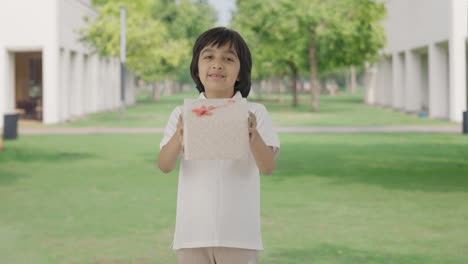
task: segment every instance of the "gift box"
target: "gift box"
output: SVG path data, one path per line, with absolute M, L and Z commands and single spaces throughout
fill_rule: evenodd
M 183 114 L 184 128 L 183 138 L 184 146 L 184 159 L 189 160 L 228 160 L 245 159 L 248 155 L 249 151 L 248 118 L 248 112 L 246 98 L 238 99 L 184 99 L 184 106 Z

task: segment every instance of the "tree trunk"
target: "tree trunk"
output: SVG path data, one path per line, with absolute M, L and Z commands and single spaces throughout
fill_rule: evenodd
M 352 65 L 351 68 L 351 93 L 354 94 L 356 93 L 357 89 L 357 84 L 356 73 L 356 69 L 354 65 Z
M 173 84 L 172 80 L 168 79 L 166 79 L 164 83 L 164 94 L 165 96 L 169 96 L 173 94 Z
M 345 72 L 345 89 L 346 93 L 351 93 L 351 74 L 350 70 L 346 69 Z
M 262 99 L 262 93 L 260 83 L 258 81 L 254 81 L 256 82 L 253 82 L 252 87 L 255 93 L 255 94 L 260 102 Z
M 282 103 L 284 102 L 285 87 L 284 86 L 282 78 L 277 79 L 280 81 L 278 81 L 279 89 L 279 102 Z
M 160 84 L 157 82 L 156 82 L 152 84 L 152 99 L 156 101 L 159 101 L 160 99 Z
M 263 78 L 260 83 L 260 89 L 261 91 L 265 91 L 266 89 L 266 82 Z M 266 95 L 266 99 L 268 100 L 268 95 Z
M 273 90 L 271 77 L 270 79 L 266 80 L 267 96 L 267 100 L 270 101 L 272 100 L 272 94 Z
M 275 99 L 279 101 L 279 97 L 276 96 L 280 96 L 279 93 L 279 80 L 277 76 L 275 76 L 271 78 L 272 88 L 273 94 L 274 92 L 275 97 L 278 97 Z
M 291 72 L 290 83 L 290 85 L 293 97 L 292 100 L 292 105 L 293 107 L 297 107 L 298 103 L 297 90 L 297 82 L 298 70 L 294 63 L 292 62 L 289 63 L 289 64 Z
M 315 42 L 313 39 L 309 47 L 309 56 L 310 70 L 311 70 L 310 74 L 311 96 L 311 110 L 314 111 L 318 111 L 319 109 L 319 89 L 317 77 L 317 63 Z

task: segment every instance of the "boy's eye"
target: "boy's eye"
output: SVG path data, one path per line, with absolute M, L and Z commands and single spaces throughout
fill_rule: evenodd
M 211 59 L 213 57 L 210 55 L 208 55 L 203 58 L 205 59 Z
M 233 58 L 229 58 L 229 57 L 225 59 L 228 61 L 234 62 L 233 61 L 235 60 Z

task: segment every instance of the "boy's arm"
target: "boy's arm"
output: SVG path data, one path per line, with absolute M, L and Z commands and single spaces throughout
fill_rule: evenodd
M 182 115 L 180 115 L 178 120 L 177 129 L 167 144 L 161 149 L 158 161 L 158 166 L 162 172 L 167 173 L 171 172 L 176 166 L 179 155 L 182 150 L 183 128 Z
M 274 153 L 272 147 L 266 145 L 260 134 L 258 132 L 256 128 L 257 127 L 256 118 L 253 113 L 249 112 L 249 125 L 250 147 L 253 155 L 256 162 L 257 166 L 262 174 L 266 175 L 270 175 L 273 171 L 275 167 L 275 160 Z

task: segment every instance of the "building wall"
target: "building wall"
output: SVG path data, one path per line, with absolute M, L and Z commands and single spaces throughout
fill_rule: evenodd
M 14 80 L 15 60 L 14 52 L 39 51 L 49 54 L 55 49 L 56 38 L 57 34 L 56 21 L 56 0 L 37 1 L 27 0 L 16 0 L 14 1 L 2 1 L 0 11 L 0 111 L 0 126 L 3 126 L 3 117 L 5 113 L 12 113 L 15 109 L 15 85 Z M 43 69 L 44 75 L 48 72 L 52 72 L 53 62 L 49 59 L 43 59 Z M 43 86 L 53 86 L 53 79 L 47 77 L 43 79 Z
M 4 48 L 9 48 L 17 50 L 22 49 L 34 49 L 38 50 L 49 44 L 53 40 L 56 33 L 56 16 L 55 12 L 56 0 L 32 1 L 34 0 L 16 0 L 14 1 L 2 1 L 0 11 L 0 22 L 0 45 Z
M 462 112 L 467 110 L 467 70 L 466 65 L 468 60 L 466 55 L 468 31 L 468 0 L 385 0 L 388 14 L 386 19 L 383 23 L 387 36 L 387 45 L 382 51 L 381 60 L 374 65 L 376 71 L 368 74 L 375 74 L 376 86 L 368 86 L 366 102 L 370 104 L 389 106 L 406 112 L 423 113 L 432 118 L 445 119 L 457 122 L 462 121 Z M 370 100 L 369 95 L 375 94 L 375 101 Z M 388 61 L 390 55 L 394 60 Z
M 387 43 L 386 52 L 390 53 L 403 50 L 419 48 L 425 46 L 429 43 L 437 42 L 441 42 L 449 38 L 450 24 L 450 8 L 449 1 L 445 0 L 387 0 L 385 2 L 388 14 L 387 18 L 383 23 L 387 36 Z M 459 1 L 466 1 L 464 0 L 456 0 Z
M 84 16 L 93 19 L 98 15 L 91 7 L 91 0 L 16 0 L 3 2 L 0 11 L 0 63 L 0 127 L 3 126 L 3 114 L 15 111 L 14 58 L 15 52 L 27 52 L 36 51 L 42 53 L 43 63 L 43 123 L 56 123 L 72 119 L 88 113 L 114 109 L 120 106 L 120 70 L 118 58 L 102 58 L 79 41 L 80 37 L 79 30 L 85 26 Z M 126 104 L 134 104 L 134 88 L 132 80 L 127 88 Z
M 59 13 L 58 17 L 59 35 L 59 43 L 60 47 L 72 50 L 76 52 L 85 53 L 89 53 L 89 51 L 82 42 L 79 41 L 80 36 L 78 33 L 80 29 L 84 28 L 86 24 L 83 18 L 87 17 L 91 20 L 97 17 L 97 13 L 92 7 L 90 1 L 70 0 L 59 0 Z

